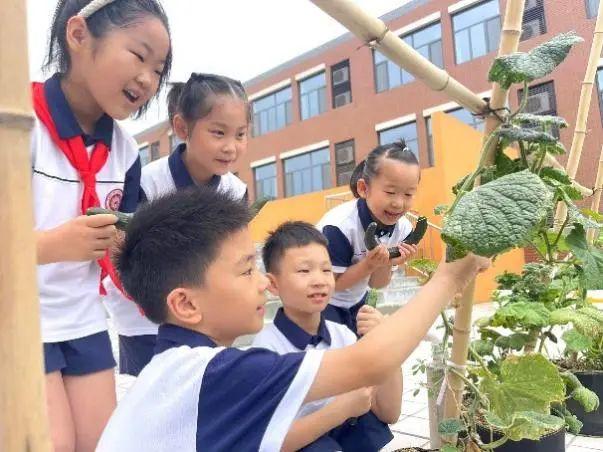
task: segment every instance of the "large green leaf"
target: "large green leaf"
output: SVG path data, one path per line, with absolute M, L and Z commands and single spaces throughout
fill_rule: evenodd
M 561 325 L 569 323 L 573 323 L 575 330 L 584 336 L 597 340 L 599 338 L 603 336 L 603 313 L 594 307 L 586 307 L 577 309 L 566 308 L 555 310 L 550 313 L 550 323 L 553 325 Z
M 526 53 L 520 52 L 501 56 L 496 58 L 489 72 L 489 80 L 497 82 L 505 89 L 509 88 L 512 84 L 517 83 L 530 82 L 536 79 L 541 78 L 551 73 L 566 57 L 573 45 L 584 40 L 574 33 L 576 32 L 571 32 L 558 35 L 549 41 L 538 46 Z
M 584 351 L 590 348 L 593 342 L 590 337 L 586 336 L 574 329 L 570 329 L 563 333 L 562 338 L 566 344 L 566 349 L 571 352 L 579 352 Z
M 586 387 L 582 386 L 575 389 L 571 394 L 571 398 L 578 402 L 584 409 L 585 412 L 591 412 L 598 409 L 600 403 L 598 395 Z
M 512 327 L 518 324 L 529 328 L 546 326 L 549 322 L 550 313 L 543 303 L 533 302 L 517 302 L 510 303 L 500 308 L 495 312 L 492 323 L 493 326 L 497 326 Z
M 599 289 L 603 288 L 603 251 L 592 247 L 588 244 L 584 228 L 581 224 L 575 224 L 573 229 L 566 238 L 566 242 L 574 255 L 580 262 L 583 270 L 584 285 L 586 289 Z
M 471 342 L 471 347 L 478 355 L 483 356 L 492 354 L 494 346 L 493 341 L 489 340 L 484 340 L 478 339 L 480 340 L 475 340 Z
M 545 115 L 539 115 L 528 113 L 521 113 L 516 115 L 513 119 L 513 123 L 521 125 L 532 125 L 545 127 L 552 126 L 563 128 L 567 127 L 568 125 L 565 119 L 561 117 L 557 116 Z
M 464 426 L 458 419 L 454 418 L 448 418 L 450 419 L 445 419 L 440 422 L 438 426 L 438 433 L 445 435 L 453 435 L 460 432 L 464 430 Z
M 509 142 L 522 141 L 533 143 L 546 144 L 554 143 L 557 141 L 555 137 L 545 132 L 532 129 L 517 127 L 501 127 L 496 133 L 502 138 Z
M 565 395 L 565 386 L 555 365 L 539 354 L 508 357 L 501 365 L 500 378 L 489 376 L 484 377 L 480 383 L 480 390 L 490 401 L 490 412 L 493 416 L 488 417 L 489 422 L 500 428 L 513 440 L 519 440 L 523 438 L 539 439 L 544 433 L 553 429 L 558 428 L 560 420 L 550 416 L 551 402 L 561 402 Z
M 462 255 L 463 250 L 470 251 L 482 256 L 491 256 L 525 244 L 532 239 L 538 226 L 546 217 L 551 207 L 552 194 L 539 177 L 527 170 L 507 175 L 489 183 L 478 187 L 461 198 L 453 212 L 446 215 L 442 235 L 443 240 L 456 250 L 455 256 Z

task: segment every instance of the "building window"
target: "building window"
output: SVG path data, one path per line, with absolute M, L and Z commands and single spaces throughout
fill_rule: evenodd
M 544 0 L 527 0 L 525 4 L 522 26 L 522 34 L 520 39 L 523 41 L 542 34 L 546 33 L 546 25 L 544 9 Z
M 543 115 L 557 115 L 556 105 L 556 101 L 553 81 L 540 84 L 535 86 L 529 87 L 527 104 L 525 109 L 525 113 L 529 113 Z M 551 132 L 558 138 L 559 136 L 559 132 L 558 128 L 554 127 Z M 523 90 L 518 90 L 518 100 L 520 103 L 523 96 Z
M 289 158 L 284 161 L 285 182 L 285 192 L 286 196 L 293 196 L 325 189 L 331 187 L 330 158 L 329 148 L 328 147 L 293 157 Z
M 276 174 L 276 163 L 271 163 L 254 168 L 255 188 L 255 196 L 256 200 L 267 199 L 274 199 L 277 197 Z
M 603 120 L 603 68 L 598 68 L 596 77 L 597 83 L 597 87 L 599 102 L 600 111 L 602 122 Z
M 139 148 L 139 153 L 141 164 L 141 166 L 145 166 L 147 164 L 152 160 L 151 157 L 151 153 L 150 146 L 148 145 L 142 146 L 144 147 Z
M 333 108 L 337 108 L 345 105 L 351 103 L 352 99 L 350 72 L 349 60 L 345 60 L 331 67 L 332 98 Z
M 355 144 L 354 139 L 335 144 L 336 179 L 337 183 L 337 186 L 347 185 L 349 182 L 353 171 L 355 167 Z
M 437 66 L 443 67 L 441 24 L 438 22 L 407 35 L 400 38 Z M 388 90 L 400 85 L 412 82 L 414 78 L 411 74 L 402 69 L 396 64 L 392 62 L 383 55 L 377 51 L 374 51 L 374 60 L 376 91 L 380 92 Z
M 586 9 L 587 17 L 590 18 L 594 18 L 598 15 L 599 0 L 586 0 Z
M 326 111 L 326 80 L 325 71 L 299 82 L 300 96 L 300 107 L 301 119 L 304 120 L 318 115 Z
M 281 129 L 292 122 L 292 90 L 290 86 L 276 92 L 256 100 L 252 102 L 253 120 L 253 135 L 258 136 Z
M 408 148 L 416 155 L 417 159 L 419 158 L 418 149 L 418 142 L 416 122 L 414 121 L 405 124 L 380 131 L 378 135 L 380 145 L 387 144 L 404 139 Z
M 150 158 L 152 162 L 160 157 L 160 145 L 159 141 L 155 141 L 157 142 L 152 143 L 150 147 Z
M 501 27 L 501 23 L 498 0 L 489 0 L 471 8 L 464 10 L 452 17 L 453 24 L 455 47 L 456 63 L 460 64 L 482 56 L 497 49 L 499 42 Z

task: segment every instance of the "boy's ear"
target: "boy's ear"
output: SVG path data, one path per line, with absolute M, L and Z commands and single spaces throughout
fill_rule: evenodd
M 67 22 L 65 31 L 67 44 L 69 48 L 72 52 L 79 53 L 86 45 L 90 36 L 90 33 L 85 19 L 78 16 L 73 16 Z
M 357 191 L 359 195 L 362 199 L 367 197 L 368 189 L 368 185 L 364 179 L 360 178 L 357 183 Z
M 203 319 L 203 315 L 200 307 L 197 302 L 197 298 L 193 296 L 192 290 L 185 288 L 174 288 L 168 295 L 166 299 L 168 312 L 175 320 L 191 326 L 199 324 Z
M 172 126 L 174 132 L 180 140 L 185 141 L 187 140 L 189 132 L 187 123 L 181 115 L 178 113 L 174 115 Z
M 277 281 L 275 276 L 271 273 L 266 273 L 266 277 L 268 278 L 269 283 L 267 288 L 270 293 L 276 296 L 279 296 L 279 291 Z

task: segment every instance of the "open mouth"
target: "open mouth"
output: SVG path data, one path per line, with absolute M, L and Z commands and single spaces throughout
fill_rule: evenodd
M 318 292 L 320 293 L 315 293 L 308 296 L 308 298 L 312 301 L 316 303 L 320 303 L 326 301 L 328 294 L 325 292 Z
M 140 96 L 136 95 L 136 94 L 129 90 L 125 89 L 123 92 L 125 96 L 128 100 L 129 102 L 134 104 L 135 103 L 140 99 Z
M 388 220 L 395 220 L 397 221 L 403 214 L 403 212 L 397 213 L 385 210 L 384 212 L 385 216 Z

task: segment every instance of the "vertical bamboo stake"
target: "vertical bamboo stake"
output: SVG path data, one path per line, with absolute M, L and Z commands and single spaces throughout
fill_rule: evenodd
M 29 135 L 32 122 L 27 53 L 26 0 L 3 0 L 0 27 L 0 188 L 3 200 L 0 206 L 0 234 L 3 251 L 0 255 L 0 452 L 50 451 L 43 382 L 42 349 L 39 327 L 39 314 L 35 267 L 35 240 L 33 230 L 33 214 L 31 194 L 31 165 L 29 155 Z
M 599 3 L 598 11 L 589 58 L 584 79 L 582 83 L 577 115 L 573 138 L 566 167 L 566 171 L 570 179 L 575 179 L 587 131 L 587 122 L 592 96 L 592 92 L 598 66 L 598 62 L 603 48 L 603 2 Z M 560 203 L 556 213 L 555 224 L 560 225 L 566 217 L 567 213 L 567 208 L 565 204 Z
M 600 204 L 603 187 L 603 148 L 602 146 L 599 162 L 594 189 L 595 188 L 594 194 L 591 205 L 591 210 L 598 212 Z M 590 229 L 587 236 L 589 243 L 593 243 L 596 236 L 596 229 Z
M 451 354 L 451 367 L 456 371 L 448 373 L 445 397 L 444 418 L 459 418 L 464 388 L 464 382 L 456 372 L 464 375 L 469 345 L 472 311 L 475 288 L 475 281 L 473 281 L 464 292 L 455 311 L 453 335 L 453 342 Z M 508 0 L 501 35 L 501 40 L 498 55 L 504 55 L 517 51 L 522 28 L 522 23 L 524 7 L 524 0 Z M 506 106 L 509 92 L 494 82 L 492 90 L 491 109 L 498 109 Z M 496 116 L 490 115 L 486 120 L 484 142 L 492 131 L 501 123 Z M 489 153 L 486 164 L 491 164 L 494 159 L 495 142 L 492 140 L 490 148 L 485 151 Z M 446 437 L 444 441 L 456 443 L 456 437 Z

